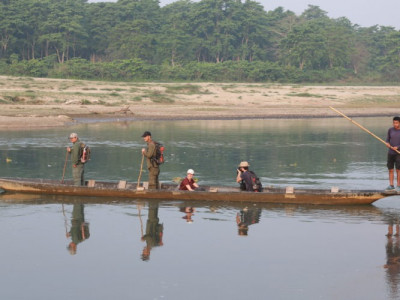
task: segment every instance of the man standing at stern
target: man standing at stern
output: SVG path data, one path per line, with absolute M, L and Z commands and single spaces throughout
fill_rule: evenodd
M 393 126 L 388 131 L 386 141 L 387 147 L 389 148 L 387 160 L 387 167 L 389 171 L 389 179 L 390 185 L 385 190 L 395 190 L 400 193 L 400 156 L 399 152 L 400 148 L 400 117 L 396 115 L 393 119 Z M 397 182 L 397 188 L 394 187 L 394 168 L 396 168 Z
M 147 144 L 147 148 L 142 148 L 142 153 L 146 158 L 147 167 L 149 172 L 149 186 L 148 184 L 149 189 L 158 189 L 159 183 L 158 176 L 159 178 L 160 169 L 158 163 L 157 165 L 156 156 L 156 147 L 155 143 L 152 139 L 151 133 L 149 131 L 145 131 L 142 136 L 142 137 Z
M 72 172 L 74 184 L 76 186 L 83 186 L 85 185 L 84 176 L 84 163 L 81 162 L 82 149 L 81 148 L 81 143 L 79 140 L 77 133 L 71 133 L 69 137 L 69 140 L 73 143 L 73 147 L 67 147 L 67 151 L 71 154 Z

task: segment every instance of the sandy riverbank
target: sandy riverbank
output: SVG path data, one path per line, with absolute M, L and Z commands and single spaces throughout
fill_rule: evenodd
M 352 116 L 390 116 L 400 114 L 400 86 L 317 86 L 243 83 L 160 83 L 110 82 L 12 77 L 0 76 L 0 130 L 64 126 L 87 120 L 110 121 L 123 120 L 162 119 L 166 120 L 181 119 L 223 119 L 246 118 L 288 118 L 331 117 L 338 115 L 327 107 L 333 106 Z

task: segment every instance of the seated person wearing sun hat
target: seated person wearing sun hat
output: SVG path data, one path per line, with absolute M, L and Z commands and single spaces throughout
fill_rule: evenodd
M 249 163 L 246 161 L 242 161 L 239 165 L 237 171 L 237 176 L 236 181 L 240 184 L 240 188 L 242 191 L 257 192 L 261 192 L 262 190 L 262 185 L 259 179 L 256 174 L 252 171 L 249 170 Z
M 194 190 L 200 187 L 198 185 L 194 180 L 193 178 L 194 174 L 194 170 L 193 169 L 189 169 L 187 172 L 187 176 L 183 179 L 180 185 L 179 190 L 195 191 Z

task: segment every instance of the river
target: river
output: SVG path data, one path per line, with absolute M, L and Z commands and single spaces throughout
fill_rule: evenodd
M 0 299 L 7 299 L 208 299 L 400 299 L 400 237 L 386 236 L 391 225 L 395 234 L 400 214 L 400 197 L 385 198 L 370 206 L 335 207 L 170 201 L 151 202 L 117 199 L 75 198 L 71 197 L 9 194 L 0 195 L 0 233 L 2 244 L 0 255 Z M 76 132 L 92 148 L 92 158 L 85 168 L 86 179 L 137 181 L 144 142 L 140 137 L 143 131 L 150 130 L 154 138 L 166 146 L 166 162 L 161 168 L 160 182 L 170 182 L 177 177 L 184 177 L 188 168 L 194 169 L 200 184 L 235 185 L 236 168 L 240 161 L 248 161 L 265 186 L 289 186 L 315 188 L 383 189 L 388 185 L 385 146 L 346 120 L 333 119 L 248 120 L 137 122 L 82 124 L 64 128 L 2 132 L 0 138 L 0 176 L 61 179 L 69 133 Z M 391 124 L 391 118 L 357 118 L 356 120 L 384 139 Z M 68 164 L 66 179 L 71 178 L 71 170 Z

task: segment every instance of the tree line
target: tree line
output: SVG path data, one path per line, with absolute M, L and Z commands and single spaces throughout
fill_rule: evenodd
M 202 0 L 198 2 L 180 0 L 160 8 L 158 0 L 119 0 L 115 2 L 89 3 L 85 0 L 0 0 L 0 74 L 48 77 L 120 80 L 183 80 L 300 82 L 343 81 L 395 82 L 400 80 L 400 32 L 394 28 L 381 26 L 363 27 L 353 24 L 346 18 L 330 19 L 325 12 L 317 6 L 310 5 L 300 16 L 281 7 L 267 12 L 260 3 L 252 0 Z

